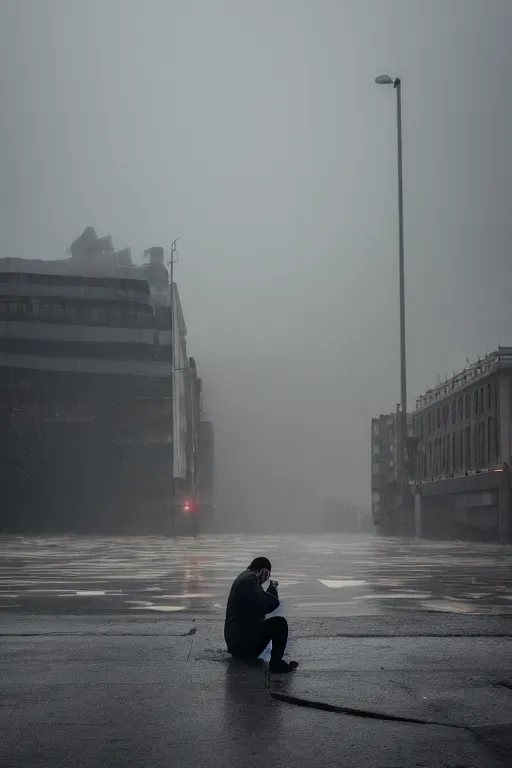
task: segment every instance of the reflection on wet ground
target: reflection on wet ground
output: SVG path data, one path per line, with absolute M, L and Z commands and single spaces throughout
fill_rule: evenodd
M 380 614 L 400 610 L 424 610 L 463 613 L 512 614 L 512 548 L 470 543 L 388 539 L 371 536 L 218 536 L 191 539 L 147 538 L 59 537 L 3 537 L 0 541 L 0 610 L 46 614 L 117 612 L 185 612 L 222 614 L 231 581 L 255 555 L 265 554 L 273 561 L 275 578 L 280 582 L 280 594 L 289 616 L 331 616 Z

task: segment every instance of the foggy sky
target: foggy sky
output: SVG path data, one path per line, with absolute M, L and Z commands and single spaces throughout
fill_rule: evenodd
M 340 495 L 367 506 L 369 499 L 369 419 L 376 414 L 393 410 L 399 398 L 395 95 L 393 89 L 374 86 L 374 76 L 385 72 L 403 81 L 405 237 L 409 401 L 445 374 L 499 344 L 511 343 L 512 128 L 510 35 L 512 14 L 511 0 L 73 0 L 0 0 L 0 214 L 2 255 L 58 257 L 87 224 L 101 235 L 111 232 L 117 247 L 131 246 L 135 259 L 150 245 L 168 245 L 180 235 L 180 261 L 176 273 L 189 333 L 189 354 L 195 355 L 205 383 L 205 403 L 217 429 L 218 511 L 226 520 L 307 516 L 317 497 Z

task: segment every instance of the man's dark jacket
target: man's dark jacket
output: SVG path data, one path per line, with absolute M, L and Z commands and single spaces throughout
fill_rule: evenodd
M 270 586 L 266 593 L 261 586 L 255 573 L 247 569 L 238 576 L 233 583 L 228 598 L 224 631 L 225 640 L 229 650 L 242 649 L 253 644 L 258 635 L 259 627 L 265 619 L 265 615 L 275 610 L 279 605 L 279 598 L 274 587 Z

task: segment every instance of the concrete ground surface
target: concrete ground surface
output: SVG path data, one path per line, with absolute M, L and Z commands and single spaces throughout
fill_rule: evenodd
M 378 768 L 512 766 L 512 549 L 488 545 L 377 539 L 373 537 L 216 537 L 183 540 L 76 537 L 5 537 L 0 544 L 0 768 L 65 768 L 191 766 L 246 767 L 366 766 Z M 289 655 L 301 663 L 293 675 L 269 677 L 264 664 L 248 667 L 229 658 L 223 645 L 223 613 L 230 582 L 253 555 L 270 555 L 290 625 Z
M 229 658 L 224 648 L 221 620 L 198 617 L 55 617 L 5 616 L 1 628 L 0 694 L 1 699 L 0 764 L 3 768 L 94 768 L 101 766 L 216 766 L 220 768 L 240 766 L 368 766 L 378 768 L 421 766 L 462 767 L 512 765 L 512 627 L 509 617 L 434 617 L 428 614 L 407 614 L 405 621 L 364 617 L 341 619 L 299 619 L 291 621 L 290 655 L 299 658 L 301 666 L 293 675 L 268 677 L 265 666 L 248 667 Z

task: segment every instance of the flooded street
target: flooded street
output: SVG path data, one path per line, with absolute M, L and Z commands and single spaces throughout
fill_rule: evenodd
M 476 614 L 512 614 L 512 548 L 454 542 L 431 542 L 380 538 L 372 536 L 255 536 L 220 535 L 194 539 L 81 537 L 3 537 L 0 554 L 0 609 L 5 613 L 60 614 L 182 612 L 222 615 L 231 581 L 255 555 L 267 555 L 273 563 L 273 577 L 278 580 L 281 598 L 289 616 L 335 616 L 387 614 L 405 610 Z

